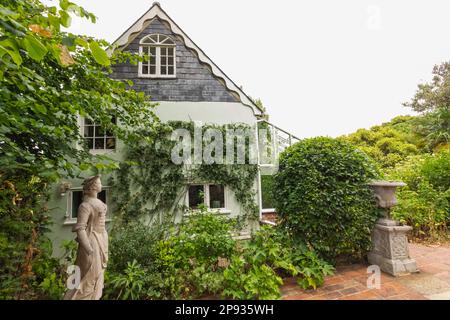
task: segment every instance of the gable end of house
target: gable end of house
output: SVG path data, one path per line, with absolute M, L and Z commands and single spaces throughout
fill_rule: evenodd
M 135 52 L 139 52 L 140 40 L 150 34 L 160 34 L 169 36 L 176 43 L 176 76 L 168 78 L 151 78 L 139 76 L 139 66 L 128 64 L 119 64 L 114 67 L 113 78 L 133 80 L 135 90 L 146 92 L 154 101 L 191 101 L 224 102 L 239 102 L 252 109 L 254 115 L 259 116 L 265 113 L 240 88 L 207 56 L 161 8 L 159 3 L 154 3 L 152 7 L 142 16 L 113 43 L 113 48 Z
M 128 79 L 133 81 L 135 90 L 144 92 L 150 96 L 156 101 L 192 101 L 201 102 L 205 101 L 212 102 L 241 102 L 238 94 L 228 89 L 223 79 L 214 75 L 210 66 L 200 60 L 195 50 L 188 48 L 185 44 L 182 37 L 172 32 L 167 22 L 156 17 L 144 23 L 144 29 L 140 32 L 133 35 L 128 43 L 119 49 L 135 53 L 139 53 L 140 41 L 147 36 L 153 34 L 165 35 L 170 37 L 176 44 L 176 76 L 173 78 L 153 78 L 151 79 L 139 76 L 139 66 L 130 64 L 118 64 L 113 67 L 114 72 L 111 77 L 118 79 Z

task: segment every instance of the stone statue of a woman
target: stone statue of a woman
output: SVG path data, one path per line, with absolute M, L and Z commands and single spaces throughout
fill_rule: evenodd
M 83 201 L 78 209 L 77 222 L 72 231 L 77 233 L 78 250 L 75 264 L 80 268 L 81 277 L 80 282 L 78 287 L 67 291 L 64 297 L 65 300 L 97 300 L 101 298 L 104 284 L 104 272 L 106 268 L 108 259 L 108 236 L 105 225 L 107 205 L 97 198 L 97 194 L 102 191 L 102 186 L 100 176 L 95 176 L 86 179 L 83 183 Z

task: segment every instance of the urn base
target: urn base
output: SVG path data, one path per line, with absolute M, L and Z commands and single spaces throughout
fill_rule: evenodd
M 368 260 L 370 264 L 379 266 L 381 270 L 396 277 L 397 276 L 417 272 L 419 271 L 415 260 L 410 258 L 408 246 L 407 234 L 412 228 L 408 226 L 400 226 L 395 221 L 388 219 L 380 219 L 375 226 L 372 235 L 372 249 L 368 256 Z
M 375 253 L 369 253 L 368 256 L 369 263 L 373 265 L 378 265 L 382 271 L 394 276 L 399 276 L 417 272 L 419 271 L 415 260 L 410 258 L 408 259 L 391 259 L 387 258 Z

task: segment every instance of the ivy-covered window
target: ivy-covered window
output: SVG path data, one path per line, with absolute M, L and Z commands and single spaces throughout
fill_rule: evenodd
M 203 185 L 191 185 L 190 187 L 189 185 L 188 198 L 189 208 L 192 209 L 198 209 L 199 205 L 204 204 L 204 190 L 205 190 Z
M 200 205 L 204 205 L 212 209 L 226 209 L 225 192 L 225 188 L 223 185 L 211 184 L 204 184 L 202 185 L 190 185 L 188 191 L 188 204 L 189 208 L 194 210 L 198 208 Z
M 71 190 L 68 194 L 67 217 L 71 220 L 75 220 L 77 219 L 77 215 L 78 209 L 83 200 L 83 191 L 81 190 Z M 98 199 L 99 199 L 105 203 L 107 203 L 108 192 L 107 189 L 104 189 L 97 195 Z
M 225 208 L 225 193 L 224 186 L 222 185 L 209 185 L 209 207 L 213 209 L 220 208 Z
M 85 117 L 83 127 L 83 136 L 86 143 L 90 151 L 91 150 L 115 150 L 116 146 L 116 139 L 113 133 L 103 128 L 99 125 Z M 114 116 L 111 121 L 115 124 L 117 122 Z
M 160 78 L 174 78 L 176 75 L 176 44 L 169 36 L 158 34 L 152 34 L 141 39 L 139 51 L 140 55 L 146 55 L 148 59 L 139 63 L 139 76 L 143 77 Z

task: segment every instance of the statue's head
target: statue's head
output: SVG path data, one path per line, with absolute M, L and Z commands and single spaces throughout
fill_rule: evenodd
M 102 186 L 100 176 L 101 175 L 97 175 L 92 177 L 86 178 L 82 184 L 83 186 L 83 192 L 85 193 L 90 192 L 94 192 L 98 193 L 102 191 Z

